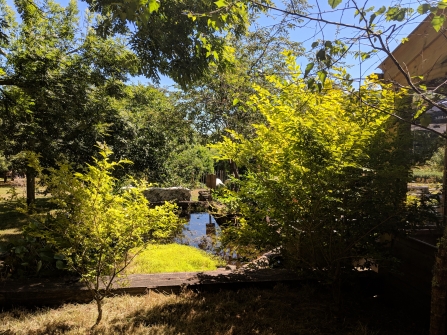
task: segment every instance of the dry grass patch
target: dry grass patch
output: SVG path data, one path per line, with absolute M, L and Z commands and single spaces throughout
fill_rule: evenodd
M 92 334 L 102 335 L 121 334 L 157 334 L 170 335 L 179 334 L 242 335 L 249 334 L 314 335 L 318 334 L 357 335 L 391 334 L 396 335 L 425 334 L 425 329 L 416 323 L 413 315 L 409 315 L 405 307 L 396 306 L 394 302 L 365 299 L 357 296 L 355 301 L 347 301 L 345 310 L 337 312 L 325 290 L 317 287 L 291 288 L 281 285 L 271 289 L 244 289 L 237 291 L 224 291 L 217 293 L 198 293 L 186 292 L 178 296 L 152 293 L 139 297 L 123 296 L 105 299 L 104 318 L 99 327 Z M 14 310 L 0 314 L 0 334 L 27 334 L 32 335 L 55 334 L 87 334 L 96 317 L 96 306 L 92 303 L 84 305 L 67 304 L 57 309 L 40 309 L 36 311 Z

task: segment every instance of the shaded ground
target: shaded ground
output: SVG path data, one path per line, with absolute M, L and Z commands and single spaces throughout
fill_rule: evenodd
M 325 288 L 319 285 L 291 286 L 278 285 L 271 289 L 243 289 L 236 291 L 207 292 L 199 293 L 185 292 L 178 296 L 152 293 L 138 297 L 125 296 L 106 299 L 105 318 L 100 326 L 93 334 L 221 334 L 283 334 L 287 335 L 334 334 L 356 335 L 391 334 L 395 335 L 426 334 L 428 312 L 421 311 L 416 303 L 397 297 L 384 297 L 371 295 L 370 288 L 362 286 L 347 293 L 343 309 L 336 308 Z M 41 309 L 34 311 L 14 310 L 0 314 L 0 334 L 85 334 L 94 322 L 95 304 L 75 305 L 68 304 L 58 309 Z
M 17 203 L 12 202 L 0 201 L 0 249 L 3 247 L 16 240 L 22 235 L 22 228 L 25 223 L 26 225 L 26 215 L 20 212 L 16 209 Z M 41 213 L 45 213 L 54 208 L 54 205 L 49 202 L 49 198 L 36 198 L 36 210 Z

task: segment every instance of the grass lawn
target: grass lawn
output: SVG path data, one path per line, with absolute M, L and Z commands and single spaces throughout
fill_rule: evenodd
M 331 295 L 323 288 L 318 286 L 290 287 L 279 285 L 272 289 L 258 289 L 250 288 L 232 291 L 194 293 L 186 291 L 181 296 L 152 293 L 138 297 L 122 296 L 105 299 L 103 320 L 97 329 L 90 333 L 89 329 L 93 324 L 96 317 L 96 307 L 94 303 L 86 304 L 67 304 L 57 308 L 46 308 L 30 310 L 16 309 L 0 313 L 0 334 L 16 335 L 73 334 L 94 334 L 99 335 L 126 334 L 141 335 L 145 334 L 170 335 L 178 334 L 193 335 L 245 335 L 249 334 L 274 335 L 317 335 L 321 334 L 346 335 L 425 335 L 428 327 L 424 320 L 427 315 L 418 313 L 417 306 L 402 300 L 368 296 L 362 291 L 346 296 L 342 309 L 336 308 L 331 299 Z
M 443 176 L 443 172 L 441 171 L 432 170 L 415 168 L 413 170 L 413 179 L 420 182 L 427 183 L 442 183 Z
M 166 245 L 150 245 L 141 253 L 135 258 L 126 271 L 127 274 L 157 273 L 170 272 L 180 272 L 201 271 L 214 270 L 220 265 L 224 265 L 223 261 L 199 249 L 190 246 L 175 244 L 168 244 Z

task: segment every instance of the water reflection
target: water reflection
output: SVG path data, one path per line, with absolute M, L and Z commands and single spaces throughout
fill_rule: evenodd
M 190 215 L 189 221 L 184 227 L 182 236 L 178 240 L 179 243 L 194 246 L 207 251 L 215 252 L 220 246 L 217 240 L 221 230 L 219 226 L 215 220 L 213 216 L 207 213 L 194 213 Z
M 189 222 L 184 226 L 182 236 L 177 239 L 177 242 L 183 244 L 190 245 L 220 256 L 225 259 L 228 263 L 233 264 L 237 258 L 237 254 L 229 250 L 222 250 L 220 242 L 218 240 L 221 230 L 213 216 L 208 213 L 192 213 L 189 217 Z

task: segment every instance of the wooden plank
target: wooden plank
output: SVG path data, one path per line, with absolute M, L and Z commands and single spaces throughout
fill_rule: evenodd
M 186 287 L 196 290 L 216 290 L 256 285 L 273 285 L 278 282 L 286 282 L 299 280 L 299 276 L 292 272 L 280 269 L 269 269 L 252 271 L 248 270 L 241 272 L 221 269 L 216 271 L 198 272 L 152 274 L 131 275 L 118 281 L 110 294 L 120 294 L 141 295 L 151 290 L 168 293 L 179 293 Z M 70 302 L 84 303 L 92 300 L 90 293 L 84 284 L 63 278 L 40 280 L 5 281 L 0 283 L 0 306 L 4 307 L 15 306 L 29 306 L 58 305 Z

